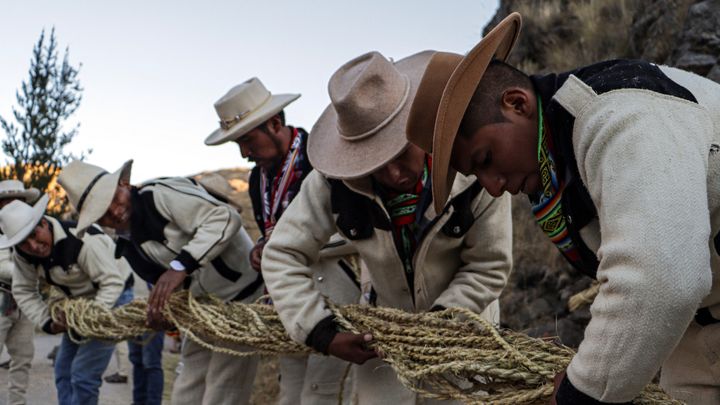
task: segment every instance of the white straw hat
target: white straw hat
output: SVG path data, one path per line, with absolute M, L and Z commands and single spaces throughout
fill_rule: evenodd
M 58 182 L 65 190 L 71 204 L 78 213 L 77 235 L 81 236 L 86 229 L 101 218 L 109 208 L 120 180 L 129 180 L 133 161 L 129 160 L 113 173 L 108 172 L 100 167 L 76 160 L 64 167 L 58 178 Z
M 256 76 L 232 88 L 222 97 L 214 105 L 220 121 L 220 127 L 205 139 L 205 145 L 217 145 L 240 138 L 281 111 L 286 106 L 300 97 L 300 94 L 271 94 Z
M 13 201 L 0 210 L 0 228 L 3 233 L 0 237 L 0 249 L 9 248 L 18 244 L 25 240 L 32 232 L 43 216 L 49 200 L 48 194 L 43 194 L 41 198 L 32 206 L 19 200 Z
M 41 193 L 37 188 L 31 188 L 25 189 L 23 183 L 18 180 L 5 180 L 0 182 L 0 199 L 17 198 L 23 199 L 26 202 L 31 203 L 37 200 Z

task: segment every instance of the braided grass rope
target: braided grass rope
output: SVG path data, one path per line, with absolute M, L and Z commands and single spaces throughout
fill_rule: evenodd
M 384 354 L 384 361 L 394 368 L 402 384 L 424 396 L 439 399 L 456 399 L 473 404 L 544 404 L 553 391 L 552 378 L 567 366 L 574 353 L 571 349 L 515 332 L 497 329 L 474 313 L 463 309 L 449 309 L 437 312 L 413 314 L 394 309 L 350 305 L 331 308 L 342 328 L 355 333 L 370 331 L 374 338 L 374 347 Z M 308 353 L 310 349 L 289 339 L 273 306 L 262 304 L 223 303 L 211 298 L 197 299 L 185 291 L 174 293 L 164 311 L 165 317 L 187 336 L 203 346 L 216 351 L 242 356 L 257 354 L 270 355 L 300 353 Z M 117 341 L 128 339 L 148 331 L 145 325 L 145 300 L 136 300 L 127 305 L 110 310 L 99 306 L 86 298 L 61 301 L 52 307 L 53 318 L 63 309 L 69 327 L 81 336 Z M 649 385 L 633 403 L 640 404 L 682 404 L 671 399 L 657 386 Z
M 591 286 L 584 290 L 570 297 L 568 301 L 568 309 L 572 312 L 577 310 L 583 307 L 591 304 L 599 293 L 600 285 L 598 282 L 594 282 Z

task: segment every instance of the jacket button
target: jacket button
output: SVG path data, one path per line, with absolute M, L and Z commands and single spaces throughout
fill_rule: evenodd
M 358 232 L 355 228 L 351 228 L 353 229 L 350 229 L 350 236 L 355 237 L 357 236 Z
M 318 282 L 322 282 L 324 281 L 324 277 L 322 276 L 318 276 L 317 279 Z
M 311 385 L 311 390 L 316 391 L 318 389 L 318 385 L 314 383 L 314 384 Z
M 454 226 L 452 230 L 454 234 L 458 235 L 458 233 L 459 235 L 461 230 L 459 226 Z

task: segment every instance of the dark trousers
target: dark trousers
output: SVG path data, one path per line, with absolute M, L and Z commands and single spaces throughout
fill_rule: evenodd
M 162 349 L 163 349 L 164 333 L 158 332 L 153 334 L 146 334 L 134 340 L 128 341 L 129 353 L 129 359 L 133 366 L 133 405 L 161 405 L 163 388 Z

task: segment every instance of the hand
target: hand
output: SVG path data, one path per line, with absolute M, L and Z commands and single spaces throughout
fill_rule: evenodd
M 67 331 L 67 327 L 64 323 L 60 323 L 55 321 L 52 321 L 50 325 L 50 330 L 52 334 L 57 334 L 62 333 Z
M 164 316 L 161 312 L 152 316 L 152 317 L 148 314 L 146 325 L 150 328 L 157 331 L 164 331 L 171 330 L 174 325 L 164 317 Z
M 55 323 L 65 328 L 67 327 L 66 315 L 62 309 L 58 309 L 55 314 L 57 318 L 57 319 L 52 322 Z
M 372 341 L 372 337 L 371 333 L 361 334 L 346 333 L 342 332 L 335 336 L 328 347 L 328 353 L 338 358 L 358 364 L 362 364 L 368 360 L 379 356 L 375 350 L 367 348 L 367 344 Z
M 186 271 L 178 271 L 170 269 L 164 272 L 159 278 L 157 282 L 152 289 L 149 296 L 147 314 L 148 324 L 155 324 L 162 321 L 162 311 L 174 290 L 178 288 L 183 282 L 187 276 Z
M 253 247 L 250 253 L 250 262 L 253 269 L 259 272 L 261 271 L 261 263 L 263 248 L 264 250 L 265 240 L 261 240 Z
M 551 405 L 556 405 L 556 395 L 560 386 L 560 385 L 565 377 L 565 370 L 563 370 L 563 371 L 557 374 L 554 378 L 554 389 L 550 402 Z

